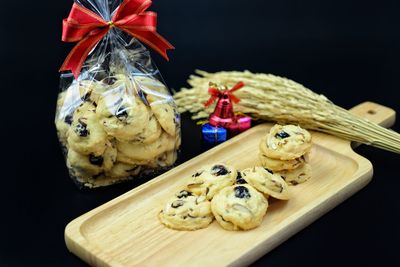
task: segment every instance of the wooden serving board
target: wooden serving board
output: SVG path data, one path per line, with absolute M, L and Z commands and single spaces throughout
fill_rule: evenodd
M 65 239 L 68 249 L 90 265 L 101 266 L 237 266 L 248 265 L 281 243 L 365 186 L 373 176 L 372 164 L 366 159 L 357 154 L 351 149 L 350 142 L 322 133 L 312 132 L 314 145 L 310 155 L 313 177 L 306 183 L 290 187 L 292 198 L 288 201 L 271 201 L 262 225 L 255 229 L 248 231 L 233 232 L 224 230 L 214 221 L 208 228 L 192 232 L 171 230 L 160 224 L 156 216 L 167 199 L 184 185 L 190 175 L 203 165 L 218 162 L 231 164 L 240 169 L 260 164 L 257 158 L 260 139 L 265 135 L 271 124 L 261 124 L 220 145 L 182 164 L 160 176 L 81 216 L 69 223 L 65 230 Z M 351 112 L 388 127 L 394 123 L 396 113 L 390 109 L 368 101 L 353 108 Z

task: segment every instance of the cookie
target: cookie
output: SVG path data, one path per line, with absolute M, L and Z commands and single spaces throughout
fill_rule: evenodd
M 95 158 L 92 157 L 91 160 L 92 163 L 96 163 L 98 164 L 102 163 L 101 165 L 104 171 L 108 171 L 112 169 L 116 161 L 117 155 L 117 150 L 115 145 L 114 142 L 108 141 L 107 144 L 107 146 L 103 154 L 104 155 L 99 156 Z M 88 156 L 91 157 L 91 155 Z M 97 163 L 96 161 L 97 159 Z
M 62 145 L 62 146 L 67 147 L 67 134 L 71 124 L 70 123 L 72 122 L 65 118 L 63 119 L 56 119 L 55 123 L 59 140 Z
M 268 157 L 273 159 L 286 160 L 292 160 L 300 157 L 310 151 L 312 145 L 310 133 L 306 130 L 298 126 L 292 125 L 286 125 L 282 126 L 277 124 L 271 128 L 270 132 L 262 140 L 260 145 L 264 154 Z
M 56 108 L 55 123 L 57 131 L 57 134 L 61 143 L 63 147 L 67 147 L 67 134 L 72 122 L 73 113 L 76 109 L 69 109 L 68 107 L 64 107 L 66 92 L 64 91 L 65 92 L 61 92 L 58 96 Z M 83 102 L 81 101 L 79 104 Z
M 128 163 L 134 164 L 138 162 L 143 162 L 150 161 L 154 159 L 167 151 L 175 149 L 175 138 L 163 132 L 160 137 L 152 143 L 148 144 L 137 143 L 118 141 L 116 146 L 120 155 L 118 155 L 118 160 L 123 162 Z
M 178 126 L 179 120 L 179 115 L 175 107 L 174 108 L 174 103 L 171 96 L 164 98 L 156 97 L 152 95 L 147 95 L 147 100 L 149 101 L 151 110 L 157 119 L 161 126 L 169 135 L 174 136 L 176 135 L 176 130 Z
M 138 134 L 142 133 L 147 126 L 149 122 L 150 117 L 148 109 L 139 97 L 138 97 L 125 86 L 121 85 L 103 94 L 98 103 L 96 110 L 97 115 L 100 123 L 108 134 L 120 140 L 126 141 L 133 140 Z
M 85 155 L 77 152 L 70 148 L 67 155 L 67 166 L 72 169 L 76 176 L 83 178 L 90 177 L 99 174 L 104 171 L 111 170 L 116 159 L 117 152 L 115 147 L 112 146 L 111 143 L 108 143 L 107 147 L 102 155 L 96 156 L 93 154 Z
M 78 105 L 83 102 L 88 102 L 96 105 L 102 93 L 106 91 L 106 86 L 99 82 L 95 80 L 83 80 L 77 81 L 75 80 L 65 91 L 65 105 L 74 106 Z
M 259 159 L 262 166 L 273 171 L 291 170 L 295 169 L 305 162 L 305 158 L 304 155 L 298 158 L 291 160 L 282 160 L 270 158 L 265 155 L 266 154 L 260 153 L 259 154 Z
M 253 167 L 242 170 L 242 174 L 243 178 L 247 183 L 255 188 L 259 191 L 267 195 L 269 195 L 277 199 L 286 200 L 290 198 L 288 186 L 283 178 L 279 174 L 275 174 L 271 171 L 265 169 L 261 167 Z
M 148 144 L 153 142 L 159 138 L 162 132 L 162 130 L 155 116 L 151 116 L 147 125 L 142 132 L 135 136 L 130 142 L 135 143 L 139 143 Z
M 178 156 L 178 152 L 175 150 L 171 150 L 173 151 L 168 151 L 163 154 L 158 160 L 160 162 L 159 165 L 162 166 L 172 166 L 176 161 Z
M 297 168 L 293 170 L 283 171 L 277 172 L 277 174 L 281 175 L 284 180 L 285 180 L 287 184 L 292 185 L 296 185 L 304 182 L 311 178 L 312 173 L 310 164 L 306 163 L 304 163 Z
M 223 188 L 222 190 L 217 193 L 211 201 L 211 209 L 217 221 L 221 226 L 223 228 L 227 230 L 248 230 L 256 227 L 260 225 L 268 207 L 268 202 L 262 193 L 259 192 L 251 186 L 247 184 L 240 185 L 235 185 Z
M 95 156 L 102 155 L 106 148 L 107 140 L 107 134 L 99 123 L 95 111 L 96 110 L 95 106 L 90 103 L 85 102 L 81 106 L 76 109 L 73 116 L 71 126 L 68 131 L 68 144 L 71 148 L 77 152 L 85 155 L 94 154 Z
M 219 164 L 208 165 L 196 171 L 192 176 L 190 180 L 187 185 L 188 190 L 198 195 L 205 195 L 207 199 L 211 200 L 215 194 L 223 188 L 234 184 L 236 180 L 237 172 L 235 168 L 231 166 L 225 164 L 217 163 Z
M 155 158 L 146 160 L 141 160 L 135 159 L 119 151 L 118 150 L 117 157 L 117 161 L 123 163 L 129 164 L 132 165 L 138 165 L 145 166 L 143 165 L 150 166 L 157 166 L 153 163 L 157 160 Z
M 136 82 L 140 89 L 148 95 L 160 95 L 166 97 L 170 96 L 170 93 L 166 86 L 161 82 L 155 79 L 145 76 L 134 76 L 133 78 L 135 82 Z
M 147 164 L 146 165 L 146 166 L 154 168 L 163 167 L 167 167 L 171 166 L 176 162 L 177 158 L 177 152 L 174 150 L 170 150 L 172 151 L 168 151 L 162 154 L 153 161 Z
M 121 162 L 116 162 L 112 167 L 111 169 L 105 172 L 105 176 L 112 178 L 120 178 L 137 176 L 141 170 L 141 166 L 123 163 Z
M 84 101 L 86 101 L 92 103 L 97 104 L 98 101 L 101 95 L 101 94 L 105 92 L 107 88 L 102 84 L 95 80 L 82 80 L 77 82 L 77 83 L 79 90 L 80 98 Z
M 159 214 L 158 217 L 161 223 L 170 228 L 177 230 L 189 230 L 187 231 L 195 230 L 207 227 L 213 220 L 214 217 L 211 211 L 210 202 L 203 196 L 198 196 L 187 190 L 182 190 L 176 194 L 169 200 L 167 202 L 164 207 Z
M 89 155 L 84 155 L 77 152 L 72 149 L 69 149 L 67 155 L 67 166 L 71 169 L 72 169 L 76 176 L 81 177 L 88 177 L 99 174 L 103 171 L 102 166 L 97 163 L 96 156 L 91 156 L 95 158 L 92 159 Z M 91 163 L 94 162 L 95 164 Z

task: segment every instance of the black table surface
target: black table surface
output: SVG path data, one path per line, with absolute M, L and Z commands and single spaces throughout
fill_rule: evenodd
M 379 1 L 272 1 L 206 0 L 200 1 L 156 0 L 151 9 L 159 13 L 159 32 L 175 45 L 176 50 L 170 53 L 171 62 L 166 62 L 153 52 L 153 57 L 170 88 L 178 89 L 186 85 L 186 79 L 196 68 L 210 71 L 227 70 L 248 70 L 276 74 L 290 78 L 328 97 L 339 106 L 349 108 L 364 101 L 371 100 L 400 111 L 399 93 L 400 31 L 399 2 L 387 0 Z M 1 118 L 2 152 L 0 242 L 0 266 L 85 266 L 82 261 L 67 251 L 63 238 L 64 228 L 74 218 L 126 192 L 144 181 L 140 181 L 89 192 L 79 191 L 69 179 L 57 138 L 53 120 L 59 80 L 58 68 L 73 45 L 61 43 L 61 19 L 67 16 L 71 5 L 71 0 L 43 1 L 8 1 L 1 4 L 2 20 L 0 49 L 1 61 Z M 367 146 L 360 146 L 355 151 L 371 161 L 374 167 L 374 179 L 366 187 L 272 251 L 255 262 L 253 266 L 287 266 L 295 264 L 302 266 L 339 266 L 351 264 L 355 266 L 400 266 L 398 244 L 400 240 L 399 220 L 400 206 L 398 195 L 400 184 L 398 169 L 399 155 Z M 194 157 L 204 151 L 200 143 L 200 130 L 187 113 L 182 116 L 182 162 Z M 392 127 L 399 132 L 399 122 Z

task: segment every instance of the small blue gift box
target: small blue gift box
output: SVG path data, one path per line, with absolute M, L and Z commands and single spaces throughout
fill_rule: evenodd
M 219 127 L 214 127 L 207 123 L 202 126 L 202 137 L 204 142 L 210 144 L 214 144 L 221 143 L 227 140 L 227 131 L 225 128 Z

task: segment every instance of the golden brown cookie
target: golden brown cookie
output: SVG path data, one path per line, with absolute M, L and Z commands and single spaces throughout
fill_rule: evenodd
M 89 177 L 94 176 L 104 171 L 111 170 L 116 160 L 117 151 L 115 147 L 108 141 L 105 151 L 102 155 L 97 155 L 91 154 L 87 155 L 81 154 L 77 152 L 70 148 L 67 155 L 67 166 L 72 169 L 76 176 L 83 177 Z
M 117 82 L 112 86 L 117 86 L 114 88 L 109 90 L 103 94 L 99 100 L 96 111 L 100 123 L 103 127 L 107 134 L 117 138 L 118 140 L 127 141 L 133 140 L 147 128 L 150 117 L 149 110 L 139 97 L 130 89 L 128 89 L 128 85 L 123 84 L 118 87 Z
M 300 157 L 310 151 L 312 145 L 310 133 L 306 130 L 298 126 L 292 125 L 286 125 L 282 126 L 277 124 L 271 128 L 270 132 L 262 140 L 260 145 L 263 152 L 266 156 L 273 159 L 286 160 L 292 160 Z
M 298 158 L 296 158 L 292 160 L 282 160 L 270 158 L 268 157 L 264 154 L 260 152 L 259 155 L 259 159 L 262 166 L 273 171 L 291 170 L 295 169 L 305 162 L 305 158 L 304 155 Z
M 68 131 L 68 144 L 70 148 L 81 154 L 87 155 L 94 154 L 95 156 L 102 155 L 106 147 L 108 141 L 107 138 L 107 134 L 99 123 L 95 112 L 96 108 L 93 104 L 86 102 L 79 107 L 75 110 L 72 120 L 71 126 Z
M 141 169 L 141 166 L 123 163 L 121 162 L 116 162 L 112 167 L 112 168 L 105 172 L 106 177 L 115 178 L 132 177 L 138 175 Z
M 162 98 L 151 95 L 147 95 L 147 100 L 149 101 L 151 109 L 161 126 L 169 135 L 174 136 L 176 135 L 176 131 L 178 127 L 178 123 L 177 118 L 179 119 L 179 115 L 176 109 L 172 97 Z
M 234 184 L 236 180 L 237 173 L 236 169 L 232 166 L 220 163 L 216 163 L 218 164 L 207 165 L 201 168 L 194 173 L 191 178 L 187 185 L 188 190 L 198 195 L 205 195 L 207 199 L 211 200 L 215 194 L 223 188 Z
M 260 193 L 250 185 L 246 184 L 242 184 L 240 185 L 236 185 L 225 187 L 215 195 L 211 202 L 211 209 L 218 223 L 226 230 L 248 230 L 256 227 L 260 225 L 268 207 L 268 202 L 262 193 Z
M 169 200 L 168 200 L 159 214 L 158 217 L 162 224 L 170 228 L 177 230 L 195 230 L 207 227 L 213 220 L 214 217 L 211 211 L 210 202 L 204 196 L 200 196 L 196 195 L 189 191 L 185 190 L 182 190 L 176 194 Z
M 150 115 L 149 123 L 148 121 L 147 125 L 142 132 L 138 134 L 131 140 L 128 142 L 136 143 L 149 144 L 155 141 L 161 136 L 162 132 L 162 130 L 157 120 L 153 114 L 151 117 Z
M 119 153 L 118 160 L 126 163 L 135 164 L 142 162 L 151 161 L 157 157 L 168 151 L 175 149 L 175 145 L 176 139 L 173 137 L 163 132 L 160 137 L 152 143 L 147 144 L 118 141 L 116 145 Z
M 259 191 L 265 194 L 281 200 L 286 200 L 290 198 L 289 188 L 284 179 L 278 174 L 276 174 L 269 170 L 267 170 L 261 167 L 253 167 L 242 170 L 242 176 L 244 180 Z
M 312 172 L 310 164 L 306 163 L 304 163 L 297 168 L 293 170 L 281 171 L 277 172 L 277 174 L 281 175 L 284 180 L 285 180 L 287 184 L 292 185 L 296 185 L 305 182 L 311 178 Z

